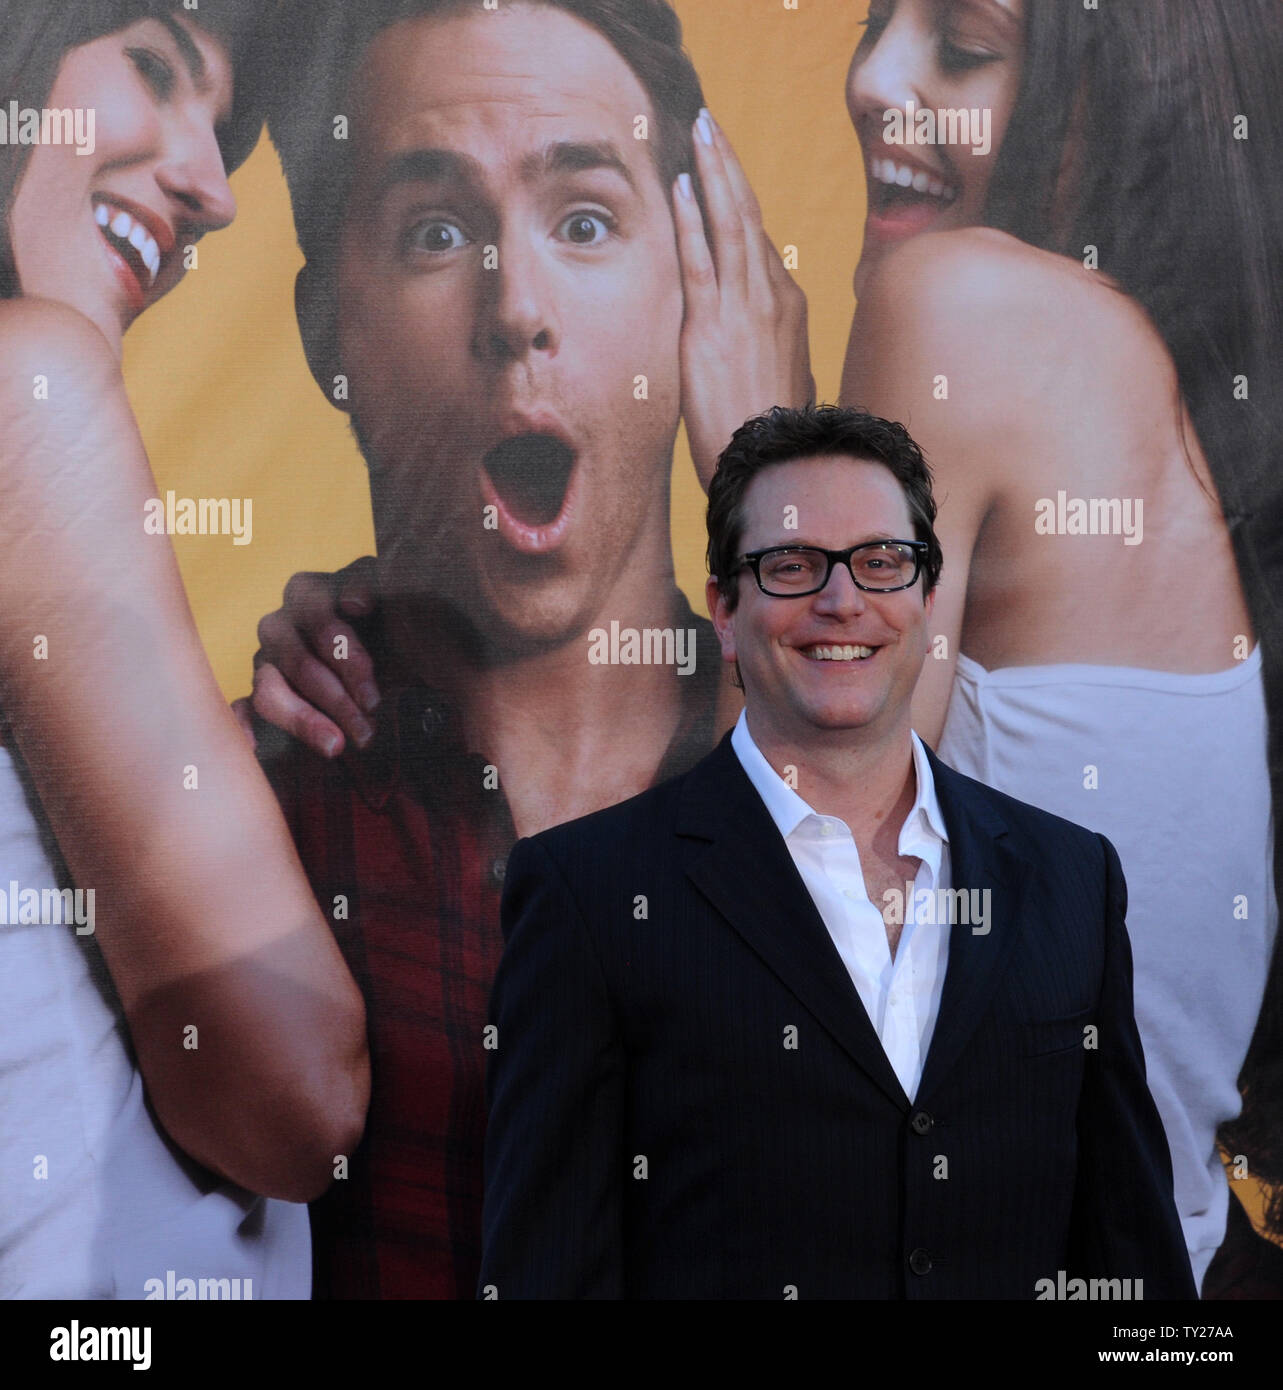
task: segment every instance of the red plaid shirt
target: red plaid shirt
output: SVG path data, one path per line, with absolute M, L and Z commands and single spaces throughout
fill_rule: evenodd
M 315 1298 L 475 1298 L 480 1265 L 486 1053 L 483 1042 L 490 988 L 501 950 L 499 902 L 504 870 L 516 836 L 503 790 L 485 788 L 485 758 L 466 752 L 457 720 L 442 698 L 421 684 L 386 689 L 371 747 L 331 763 L 266 730 L 259 748 L 314 891 L 366 1000 L 373 1085 L 365 1139 L 349 1160 L 348 1174 L 312 1207 Z M 654 781 L 679 774 L 710 750 L 720 731 L 715 725 L 720 657 L 712 629 L 682 602 L 684 625 L 698 628 L 696 670 L 678 679 L 684 714 Z

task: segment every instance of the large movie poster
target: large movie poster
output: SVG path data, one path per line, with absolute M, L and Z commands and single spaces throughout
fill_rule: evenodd
M 1271 804 L 1283 765 L 1280 334 L 1283 317 L 1283 16 L 1274 0 L 76 0 L 0 3 L 0 280 L 0 585 L 0 1298 L 482 1298 L 485 1090 L 505 866 L 517 840 L 630 798 L 696 765 L 737 721 L 741 694 L 706 613 L 705 496 L 720 454 L 741 422 L 774 406 L 833 401 L 903 423 L 931 464 L 944 559 L 913 727 L 949 766 L 1109 838 L 1126 872 L 1136 1018 L 1192 1268 L 1206 1300 L 1283 1294 L 1283 1011 Z

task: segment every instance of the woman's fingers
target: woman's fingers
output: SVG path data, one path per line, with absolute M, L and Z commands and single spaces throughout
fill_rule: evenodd
M 377 573 L 377 562 L 373 556 L 365 556 L 357 559 L 333 576 L 338 582 L 338 610 L 350 616 L 361 617 L 372 615 L 377 605 L 376 587 Z
M 717 145 L 722 158 L 727 180 L 744 219 L 760 228 L 762 224 L 762 216 L 759 202 L 725 132 L 717 121 L 711 118 Z
M 694 148 L 709 221 L 708 237 L 716 270 L 717 283 L 723 295 L 729 291 L 741 294 L 748 289 L 747 236 L 742 213 L 725 162 L 710 113 L 702 109 L 694 127 Z
M 317 709 L 296 693 L 284 676 L 274 665 L 265 662 L 255 668 L 252 701 L 254 710 L 266 721 L 278 727 L 322 756 L 331 759 L 341 753 L 345 742 L 343 732 Z
M 374 605 L 373 588 L 361 572 L 349 576 L 350 569 L 335 575 L 304 572 L 294 575 L 286 585 L 281 615 L 310 651 L 336 674 L 353 702 L 366 714 L 372 713 L 379 703 L 373 662 L 354 628 L 337 617 L 338 607 L 349 597 L 370 612 Z M 273 662 L 290 678 L 294 650 L 288 634 L 272 624 L 272 632 L 281 632 L 285 643 L 281 661 L 259 632 L 266 660 Z
M 781 260 L 764 229 L 760 205 L 724 131 L 710 115 L 720 161 L 722 177 L 736 207 L 742 248 L 744 289 L 753 302 L 766 298 L 773 282 L 772 269 L 774 264 L 787 277 Z
M 815 396 L 810 368 L 805 297 L 762 227 L 760 206 L 732 148 L 707 112 L 702 111 L 692 133 L 704 204 L 693 198 L 690 176 L 680 175 L 673 192 L 673 209 L 685 301 L 681 341 L 682 413 L 696 474 L 706 489 L 721 451 L 743 420 L 776 404 L 799 405 Z
M 340 608 L 354 617 L 369 615 L 377 606 L 374 559 L 365 556 L 336 574 L 305 572 L 294 574 L 286 585 L 282 607 L 259 621 L 260 650 L 255 654 L 254 710 L 263 718 L 296 737 L 327 758 L 338 755 L 348 737 L 360 748 L 369 744 L 375 732 L 369 718 L 380 702 L 372 661 L 355 629 L 338 616 Z
M 687 323 L 716 315 L 717 306 L 717 278 L 712 256 L 706 239 L 702 214 L 695 195 L 690 174 L 683 172 L 675 181 L 673 193 L 674 219 Z
M 297 695 L 335 723 L 361 748 L 373 737 L 373 727 L 338 672 L 346 674 L 349 660 L 343 653 L 344 633 L 351 630 L 336 619 L 320 623 L 312 632 L 299 628 L 284 609 L 266 616 L 260 621 L 258 632 L 261 647 L 255 658 L 256 671 L 268 665 L 279 673 Z M 314 653 L 312 641 L 334 661 L 333 668 Z M 279 723 L 255 702 L 255 708 L 273 723 Z

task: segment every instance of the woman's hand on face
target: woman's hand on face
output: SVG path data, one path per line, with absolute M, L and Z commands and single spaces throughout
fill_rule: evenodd
M 242 726 L 253 741 L 250 709 L 327 759 L 342 753 L 347 737 L 359 747 L 367 746 L 375 731 L 369 719 L 380 702 L 372 660 L 354 629 L 339 616 L 369 617 L 377 606 L 374 558 L 364 556 L 336 574 L 309 572 L 294 574 L 285 588 L 282 607 L 260 620 L 252 697 L 236 701 L 233 707 Z
M 744 420 L 777 404 L 799 406 L 815 398 L 815 386 L 810 367 L 806 300 L 763 228 L 760 206 L 726 137 L 706 111 L 695 124 L 694 146 L 709 219 L 709 237 L 688 175 L 680 175 L 674 187 L 673 202 L 685 305 L 680 347 L 682 410 L 693 459 L 702 486 L 707 489 L 720 454 Z

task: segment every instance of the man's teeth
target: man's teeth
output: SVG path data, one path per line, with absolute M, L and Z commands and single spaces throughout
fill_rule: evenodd
M 871 170 L 873 178 L 880 183 L 912 189 L 919 194 L 927 194 L 948 203 L 955 199 L 958 191 L 956 187 L 930 175 L 921 170 L 916 170 L 906 165 L 898 164 L 891 159 L 874 157 L 871 161 Z
M 158 244 L 144 226 L 125 211 L 108 204 L 99 202 L 95 208 L 95 221 L 100 228 L 107 229 L 117 238 L 134 246 L 150 275 L 150 283 L 154 285 L 161 264 L 161 254 Z
M 815 660 L 847 661 L 866 658 L 872 655 L 874 648 L 862 645 L 845 645 L 843 646 L 819 646 L 803 649 L 808 658 Z

